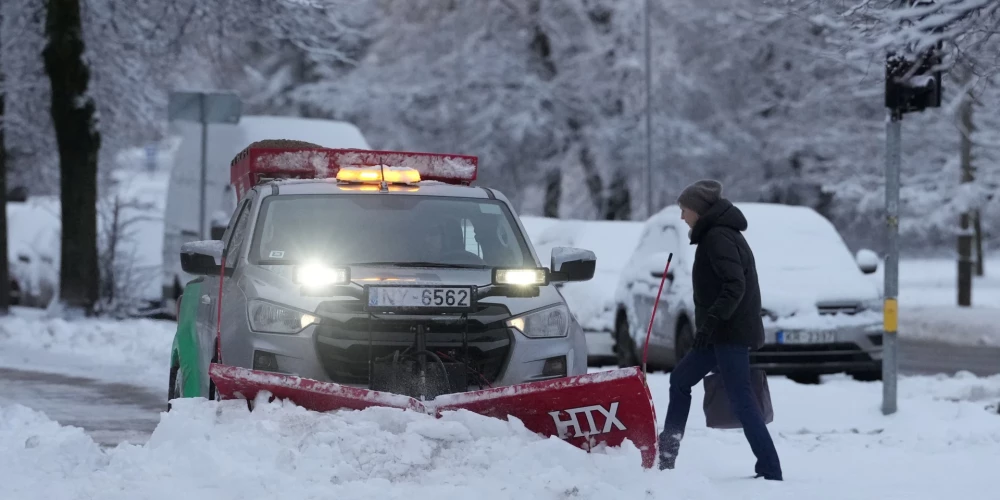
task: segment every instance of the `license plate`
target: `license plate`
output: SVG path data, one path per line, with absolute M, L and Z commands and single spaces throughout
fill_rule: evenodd
M 472 287 L 438 286 L 421 287 L 417 286 L 370 286 L 368 294 L 368 308 L 382 310 L 409 309 L 464 310 L 470 309 L 472 304 Z
M 835 332 L 829 331 L 777 331 L 776 339 L 778 344 L 817 344 L 836 343 L 836 338 Z

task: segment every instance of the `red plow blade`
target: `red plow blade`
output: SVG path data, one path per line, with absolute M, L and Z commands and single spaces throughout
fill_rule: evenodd
M 209 374 L 222 399 L 239 399 L 254 400 L 260 390 L 269 391 L 276 399 L 287 399 L 302 407 L 314 411 L 323 412 L 341 409 L 362 410 L 369 407 L 378 406 L 424 411 L 423 405 L 418 401 L 410 397 L 358 388 L 289 375 L 212 363 L 209 369 Z
M 461 409 L 505 420 L 509 415 L 520 419 L 528 429 L 543 435 L 558 437 L 578 447 L 588 450 L 602 443 L 608 446 L 620 446 L 627 438 L 641 451 L 644 467 L 651 468 L 655 461 L 656 443 L 655 413 L 651 397 L 639 368 L 633 367 L 545 381 L 534 382 L 473 392 L 441 395 L 432 402 L 438 412 Z
M 407 396 L 351 387 L 293 376 L 212 363 L 209 371 L 222 399 L 254 399 L 259 391 L 264 390 L 281 399 L 287 399 L 307 409 L 320 412 L 341 409 L 359 410 L 374 406 L 401 408 L 439 416 L 441 412 L 463 409 L 479 414 L 504 420 L 510 415 L 521 420 L 527 429 L 545 436 L 555 436 L 579 448 L 590 450 L 602 444 L 614 447 L 629 439 L 641 452 L 643 468 L 654 466 L 656 454 L 656 437 L 655 414 L 652 399 L 639 368 L 635 367 L 463 393 L 441 395 L 432 401 L 422 402 Z

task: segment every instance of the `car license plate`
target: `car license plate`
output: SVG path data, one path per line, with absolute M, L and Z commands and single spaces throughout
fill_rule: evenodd
M 419 309 L 460 310 L 472 308 L 472 287 L 440 286 L 421 287 L 417 286 L 370 286 L 368 294 L 368 307 L 372 309 L 388 310 L 399 309 Z
M 777 344 L 824 344 L 836 342 L 836 334 L 832 331 L 778 331 L 776 336 Z

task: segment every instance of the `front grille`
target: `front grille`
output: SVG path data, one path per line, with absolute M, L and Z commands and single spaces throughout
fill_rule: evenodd
M 818 362 L 864 362 L 873 360 L 870 356 L 853 343 L 834 343 L 836 344 L 796 345 L 774 344 L 767 344 L 758 350 L 750 353 L 750 362 L 762 364 L 781 364 L 785 363 L 792 364 Z
M 333 382 L 348 384 L 367 384 L 369 380 L 369 326 L 371 326 L 372 354 L 375 359 L 384 358 L 391 360 L 395 352 L 415 351 L 416 333 L 410 329 L 414 327 L 413 319 L 378 319 L 370 320 L 366 317 L 356 317 L 343 322 L 325 319 L 317 328 L 316 343 L 318 354 L 325 371 Z M 468 378 L 469 385 L 476 387 L 486 384 L 492 384 L 501 377 L 509 356 L 511 347 L 511 334 L 502 322 L 486 325 L 470 319 L 468 327 L 468 362 L 471 369 Z M 430 328 L 427 334 L 427 350 L 436 353 L 443 353 L 442 360 L 447 363 L 463 359 L 466 351 L 463 347 L 464 322 L 460 321 L 445 324 L 424 321 Z

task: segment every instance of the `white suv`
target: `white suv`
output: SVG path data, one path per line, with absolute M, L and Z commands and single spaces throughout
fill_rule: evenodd
M 736 203 L 749 222 L 745 235 L 755 255 L 761 290 L 765 331 L 765 347 L 751 353 L 751 363 L 771 374 L 785 374 L 796 380 L 815 382 L 821 374 L 846 372 L 861 380 L 876 380 L 881 378 L 882 340 L 882 310 L 879 290 L 865 275 L 877 271 L 878 257 L 863 249 L 854 257 L 833 225 L 809 207 L 756 203 Z M 694 310 L 691 271 L 696 246 L 690 244 L 687 225 L 681 220 L 679 206 L 673 205 L 662 210 L 648 220 L 639 243 L 623 271 L 616 292 L 615 350 L 621 367 L 639 363 L 651 312 L 669 252 L 674 255 L 658 308 L 649 344 L 649 365 L 669 370 L 690 348 L 694 332 Z

